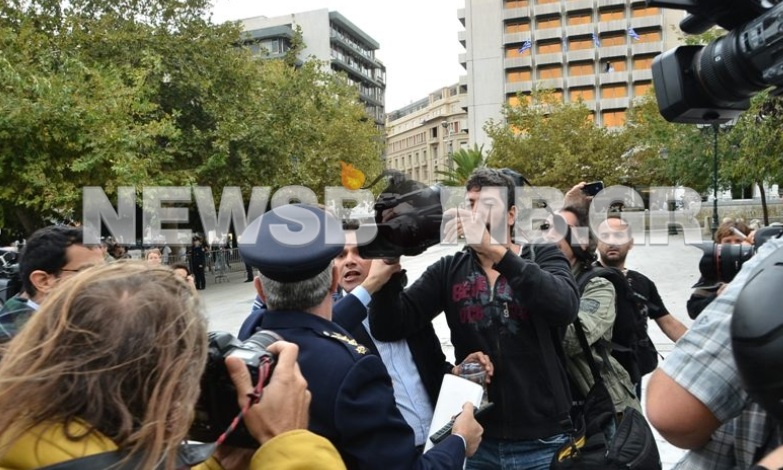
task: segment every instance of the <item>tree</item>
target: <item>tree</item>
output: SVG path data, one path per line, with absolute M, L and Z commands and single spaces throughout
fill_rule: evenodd
M 634 103 L 629 112 L 626 132 L 629 141 L 634 143 L 634 149 L 628 157 L 627 165 L 636 176 L 636 180 L 640 186 L 664 185 L 669 186 L 687 186 L 700 193 L 706 193 L 712 186 L 712 134 L 710 129 L 701 129 L 697 126 L 667 122 L 660 114 L 652 91 L 642 99 Z
M 436 174 L 442 177 L 439 182 L 446 186 L 464 186 L 472 173 L 476 169 L 484 166 L 485 157 L 483 150 L 483 146 L 474 145 L 473 149 L 467 149 L 463 148 L 452 154 L 451 157 L 455 167 L 447 171 L 437 170 Z
M 520 172 L 537 185 L 569 188 L 579 181 L 602 180 L 608 185 L 621 183 L 618 163 L 627 149 L 623 133 L 596 126 L 592 120 L 590 110 L 581 102 L 565 104 L 550 91 L 533 92 L 529 100 L 521 95 L 517 105 L 506 105 L 503 110 L 504 120 L 500 122 L 490 121 L 485 128 L 493 143 L 493 147 L 487 163 L 494 167 L 508 167 Z
M 209 0 L 11 0 L 0 4 L 0 112 L 0 162 L 7 176 L 0 192 L 0 226 L 21 225 L 27 234 L 51 218 L 80 218 L 82 186 L 102 186 L 111 197 L 118 186 L 173 185 L 241 186 L 248 196 L 251 186 L 309 185 L 321 196 L 324 185 L 339 185 L 340 159 L 353 164 L 370 174 L 380 170 L 381 133 L 365 115 L 356 89 L 314 61 L 282 60 L 259 60 L 243 47 L 240 25 L 232 23 L 216 25 L 209 22 Z
M 751 98 L 751 108 L 740 116 L 736 124 L 731 130 L 729 137 L 735 144 L 734 148 L 739 149 L 725 163 L 726 172 L 730 175 L 732 179 L 740 183 L 757 185 L 760 191 L 764 221 L 765 225 L 769 224 L 769 219 L 765 187 L 767 181 L 781 181 L 783 177 L 783 136 L 780 131 L 783 127 L 783 99 L 770 95 L 767 90 Z

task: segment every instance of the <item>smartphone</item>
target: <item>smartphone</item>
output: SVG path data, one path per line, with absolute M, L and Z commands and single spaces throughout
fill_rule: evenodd
M 602 181 L 594 181 L 596 182 L 587 183 L 582 189 L 583 193 L 589 196 L 594 196 L 604 189 L 604 185 Z

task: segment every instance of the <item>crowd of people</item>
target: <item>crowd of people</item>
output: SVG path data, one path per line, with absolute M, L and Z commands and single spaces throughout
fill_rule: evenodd
M 734 303 L 752 268 L 783 243 L 771 238 L 731 283 L 719 287 L 689 330 L 668 311 L 653 280 L 625 266 L 635 238 L 622 213 L 610 214 L 595 231 L 589 229 L 589 198 L 578 184 L 567 193 L 565 206 L 549 215 L 542 240 L 514 239 L 517 210 L 514 180 L 506 172 L 484 168 L 474 171 L 466 183 L 466 205 L 444 213 L 443 241 L 466 240 L 465 248 L 438 260 L 409 286 L 400 259 L 365 259 L 359 254 L 355 223 L 340 223 L 324 208 L 301 204 L 281 206 L 252 221 L 240 246 L 241 258 L 260 273 L 252 280 L 257 299 L 237 335 L 244 342 L 260 331 L 271 331 L 283 338 L 268 348 L 277 357 L 272 376 L 259 395 L 243 360 L 230 356 L 225 361 L 244 423 L 258 448 L 242 449 L 220 445 L 193 469 L 462 469 L 548 469 L 559 450 L 573 440 L 573 409 L 582 405 L 597 381 L 590 364 L 596 364 L 616 412 L 602 431 L 611 441 L 626 409 L 645 410 L 651 424 L 671 443 L 690 450 L 677 469 L 720 469 L 779 468 L 783 460 L 777 423 L 743 391 L 731 353 L 729 326 Z M 27 240 L 20 262 L 23 291 L 0 309 L 0 468 L 87 468 L 105 461 L 118 468 L 179 469 L 207 358 L 207 323 L 197 290 L 204 286 L 201 242 L 192 243 L 194 265 L 164 263 L 160 250 L 147 250 L 144 260 L 106 262 L 107 248 L 84 245 L 80 228 L 55 226 L 39 230 Z M 477 420 L 469 401 L 455 418 L 450 436 L 424 453 L 443 378 L 474 362 L 485 370 L 487 400 L 495 405 Z M 646 330 L 650 318 L 677 345 L 662 365 Z M 297 245 L 278 237 L 282 226 L 295 233 L 301 220 L 318 221 L 311 243 Z M 431 321 L 444 312 L 457 364 L 448 363 Z M 727 233 L 746 243 L 753 235 L 733 221 Z M 644 406 L 641 395 L 641 379 L 652 372 Z

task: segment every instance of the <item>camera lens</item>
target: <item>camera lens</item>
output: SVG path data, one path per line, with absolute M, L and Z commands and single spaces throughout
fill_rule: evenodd
M 699 263 L 700 273 L 705 280 L 716 282 L 722 282 L 726 283 L 731 282 L 746 261 L 752 257 L 754 253 L 753 247 L 749 245 L 739 244 L 718 244 L 707 243 L 701 246 L 705 253 Z
M 724 36 L 714 41 L 702 49 L 695 59 L 696 76 L 701 83 L 703 88 L 718 105 L 729 106 L 733 103 L 746 99 L 758 91 L 768 87 L 762 80 L 761 72 L 746 59 L 740 45 L 740 41 L 743 31 L 735 30 Z
M 275 342 L 283 340 L 284 339 L 272 331 L 266 330 L 262 330 L 257 332 L 249 338 L 243 343 L 243 346 L 258 351 L 267 351 L 268 347 Z

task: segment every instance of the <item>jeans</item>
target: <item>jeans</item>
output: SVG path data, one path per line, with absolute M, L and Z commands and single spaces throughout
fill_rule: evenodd
M 548 470 L 554 455 L 559 448 L 569 440 L 569 436 L 565 434 L 558 434 L 547 438 L 523 441 L 495 439 L 484 437 L 475 455 L 468 459 L 466 469 L 473 470 Z

